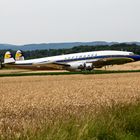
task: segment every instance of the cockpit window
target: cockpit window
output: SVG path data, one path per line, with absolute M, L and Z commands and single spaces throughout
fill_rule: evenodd
M 130 52 L 129 55 L 134 55 L 134 53 L 132 52 Z

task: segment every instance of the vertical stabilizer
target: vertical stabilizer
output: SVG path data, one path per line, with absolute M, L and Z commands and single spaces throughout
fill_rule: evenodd
M 15 55 L 15 59 L 16 61 L 20 61 L 24 60 L 24 57 L 22 51 L 18 50 Z
M 4 59 L 4 64 L 12 63 L 16 62 L 15 61 L 11 53 L 12 52 L 7 51 L 5 54 Z

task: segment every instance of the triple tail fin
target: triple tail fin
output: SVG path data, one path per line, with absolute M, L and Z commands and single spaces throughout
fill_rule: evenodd
M 4 59 L 4 64 L 16 63 L 15 62 L 15 60 L 12 55 L 11 52 L 7 51 L 5 54 Z
M 15 59 L 16 61 L 20 61 L 24 60 L 24 56 L 22 52 L 23 51 L 18 50 L 15 55 Z

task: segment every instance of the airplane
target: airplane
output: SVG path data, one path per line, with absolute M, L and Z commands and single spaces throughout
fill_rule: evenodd
M 85 52 L 77 53 L 62 55 L 48 57 L 40 58 L 35 59 L 25 60 L 23 54 L 19 49 L 16 53 L 15 58 L 15 60 L 12 55 L 9 51 L 5 53 L 3 66 L 4 65 L 6 67 L 22 69 L 41 70 L 60 70 L 77 71 L 92 70 L 95 68 L 100 68 L 109 65 L 118 65 L 132 62 L 139 61 L 140 61 L 140 55 L 137 55 L 132 52 L 123 51 L 107 50 L 101 51 Z

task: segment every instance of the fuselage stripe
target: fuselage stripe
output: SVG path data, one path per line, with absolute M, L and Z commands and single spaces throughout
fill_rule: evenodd
M 69 62 L 78 61 L 85 60 L 98 59 L 103 58 L 101 59 L 106 58 L 117 58 L 115 57 L 121 58 L 119 57 L 126 58 L 130 58 L 135 60 L 136 61 L 140 60 L 140 56 L 138 55 L 108 55 L 104 56 L 100 56 L 88 57 L 79 58 L 69 59 L 61 60 L 55 61 L 59 63 L 63 63 L 66 62 L 64 63 Z

